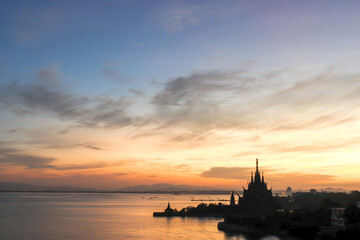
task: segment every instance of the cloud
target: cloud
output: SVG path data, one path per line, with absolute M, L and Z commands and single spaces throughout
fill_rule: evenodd
M 102 150 L 102 149 L 90 143 L 87 143 L 83 146 L 86 148 L 88 148 L 94 150 Z
M 194 133 L 202 134 L 213 129 L 234 129 L 241 130 L 262 129 L 268 131 L 293 130 L 328 127 L 351 123 L 357 121 L 360 116 L 358 105 L 360 104 L 360 74 L 353 74 L 339 73 L 330 69 L 326 69 L 321 73 L 315 76 L 303 78 L 287 69 L 264 72 L 254 72 L 244 69 L 235 71 L 211 71 L 195 72 L 186 76 L 181 76 L 168 81 L 160 91 L 155 94 L 151 102 L 155 107 L 155 118 L 163 127 L 174 126 L 185 128 Z
M 194 143 L 197 142 L 205 141 L 204 140 L 209 138 L 213 134 L 206 132 L 207 133 L 198 132 L 194 131 L 189 133 L 185 132 L 181 133 L 170 139 L 173 142 L 179 143 L 183 142 L 187 142 L 190 141 Z
M 65 142 L 51 138 L 47 139 L 49 140 L 42 139 L 33 141 L 29 141 L 25 143 L 30 144 L 37 144 L 47 148 L 56 149 L 76 148 L 80 147 L 98 151 L 104 150 L 100 147 L 95 145 L 96 144 L 85 142 L 87 143 L 80 143 L 74 144 Z
M 316 174 L 306 173 L 297 172 L 283 173 L 271 173 L 271 172 L 265 176 L 267 180 L 265 180 L 274 185 L 281 184 L 293 185 L 294 184 L 306 186 L 312 186 L 316 184 L 327 183 L 332 182 L 336 177 L 337 176 L 326 174 L 322 174 L 314 173 Z
M 137 90 L 135 89 L 131 89 L 131 88 L 128 90 L 137 96 L 144 96 L 144 92 L 142 91 Z
M 271 129 L 274 131 L 287 131 L 291 130 L 304 129 L 316 127 L 327 127 L 345 124 L 350 123 L 356 120 L 356 118 L 347 116 L 342 113 L 335 113 L 333 114 L 326 114 L 317 116 L 313 116 L 313 118 L 309 120 L 305 121 L 291 121 L 280 123 L 276 125 Z
M 267 182 L 272 186 L 284 186 L 297 185 L 308 186 L 310 187 L 316 184 L 320 184 L 329 183 L 335 180 L 336 176 L 327 174 L 309 173 L 295 172 L 291 172 L 283 173 L 276 169 L 271 169 L 261 168 L 260 170 L 265 172 L 265 182 Z M 233 179 L 243 180 L 250 181 L 251 177 L 251 173 L 255 170 L 254 168 L 242 167 L 214 167 L 209 170 L 202 172 L 200 176 L 208 178 Z
M 130 104 L 129 100 L 123 97 L 113 98 L 104 96 L 96 97 L 89 97 L 73 94 L 69 92 L 64 88 L 53 82 L 43 82 L 31 84 L 20 84 L 18 81 L 6 86 L 0 86 L 0 103 L 7 109 L 20 116 L 27 115 L 43 115 L 68 121 L 77 123 L 81 126 L 90 127 L 117 128 L 131 125 L 135 119 L 127 113 L 126 109 Z
M 174 5 L 168 8 L 162 10 L 157 14 L 160 25 L 166 32 L 171 33 L 176 33 L 181 30 L 186 26 L 193 25 L 197 25 L 200 23 L 200 19 L 203 15 L 204 11 L 207 11 L 205 6 L 186 5 L 182 4 L 183 5 Z
M 244 89 L 248 88 L 246 85 L 246 81 L 250 79 L 240 79 L 239 78 L 240 82 L 236 82 L 238 74 L 237 72 L 224 72 L 213 71 L 209 72 L 205 72 L 193 73 L 186 77 L 179 77 L 172 80 L 166 83 L 165 88 L 154 97 L 153 102 L 154 104 L 162 106 L 179 106 L 186 105 L 191 102 L 196 102 L 193 100 L 198 100 L 198 96 L 199 94 L 203 97 L 208 94 L 215 94 L 218 92 L 232 92 L 236 87 L 236 83 L 240 88 Z
M 79 170 L 92 169 L 103 168 L 108 166 L 109 165 L 104 162 L 91 162 L 93 163 L 81 164 L 71 164 L 59 165 L 55 168 L 58 170 Z
M 55 77 L 56 76 L 56 72 L 55 71 L 51 69 L 47 69 L 46 68 L 42 70 L 41 70 L 39 74 L 39 78 L 44 79 L 51 79 Z
M 13 143 L 22 145 L 26 145 L 30 146 L 35 145 L 39 146 L 43 148 L 57 149 L 78 148 L 86 148 L 94 150 L 103 150 L 103 146 L 98 143 L 100 141 L 94 141 L 88 138 L 82 140 L 77 140 L 61 135 L 68 134 L 69 128 L 64 130 L 64 129 L 60 131 L 56 128 L 43 128 L 39 128 L 25 129 L 17 129 L 16 133 L 22 134 L 22 140 L 18 140 Z
M 184 77 L 178 77 L 166 83 L 163 89 L 153 97 L 152 102 L 156 107 L 157 118 L 162 120 L 162 123 L 166 125 L 181 125 L 187 127 L 202 129 L 225 128 L 247 128 L 253 126 L 258 123 L 259 118 L 256 117 L 256 113 L 254 108 L 259 101 L 259 96 L 265 91 L 269 91 L 278 86 L 277 82 L 272 85 L 267 81 L 272 80 L 261 75 L 257 76 L 249 71 L 241 70 L 234 71 L 214 71 L 196 72 Z M 266 74 L 272 78 L 280 73 L 274 70 L 274 75 Z
M 91 160 L 90 162 L 83 164 L 53 164 L 55 158 L 49 157 L 36 156 L 22 153 L 20 150 L 12 148 L 0 148 L 0 164 L 4 164 L 7 166 L 22 166 L 28 169 L 42 169 L 65 170 L 78 170 L 93 169 L 109 167 L 118 166 L 124 165 L 124 164 L 129 162 L 129 160 L 123 160 L 107 162 L 101 161 L 97 161 Z M 94 147 L 91 149 L 101 150 Z M 135 162 L 138 160 L 131 160 L 131 162 Z
M 102 74 L 108 78 L 116 82 L 123 84 L 129 83 L 132 80 L 123 77 L 118 74 L 118 72 L 112 69 L 108 68 L 104 68 L 101 72 L 101 74 Z
M 178 2 L 167 5 L 157 10 L 154 14 L 158 23 L 166 32 L 174 34 L 182 30 L 187 27 L 200 25 L 202 21 L 203 22 L 207 21 L 212 18 L 220 19 L 225 18 L 232 16 L 237 16 L 246 6 L 246 1 L 228 1 L 224 2 L 211 4 L 193 4 L 182 2 Z
M 330 141 L 316 142 L 316 141 L 310 144 L 293 145 L 288 143 L 289 142 L 283 142 L 278 144 L 272 145 L 268 145 L 267 148 L 271 151 L 278 152 L 321 152 L 326 151 L 326 152 L 348 147 L 355 146 L 359 145 L 359 137 L 352 137 L 354 138 L 336 139 L 331 139 L 331 143 Z
M 202 177 L 213 178 L 235 179 L 241 179 L 243 180 L 248 178 L 250 172 L 254 170 L 253 168 L 245 167 L 214 167 L 210 169 L 210 170 L 202 172 L 201 175 Z
M 46 83 L 50 83 L 57 84 L 61 76 L 60 74 L 61 64 L 57 63 L 55 63 L 51 65 L 43 68 L 38 72 L 38 78 L 39 82 L 43 81 L 46 85 Z
M 278 92 L 271 96 L 269 104 L 277 104 L 282 103 L 283 106 L 289 106 L 295 109 L 303 109 L 310 106 L 314 108 L 325 106 L 333 105 L 333 107 L 337 107 L 345 102 L 349 103 L 360 102 L 359 94 L 360 88 L 360 74 L 352 74 L 336 73 L 335 70 L 329 69 L 325 69 L 323 72 L 306 80 L 300 81 L 288 88 Z
M 55 166 L 50 164 L 55 159 L 53 158 L 44 157 L 28 155 L 20 153 L 18 150 L 9 148 L 0 148 L 0 163 L 8 164 L 12 165 L 23 166 L 27 168 L 28 169 L 42 169 L 55 168 Z

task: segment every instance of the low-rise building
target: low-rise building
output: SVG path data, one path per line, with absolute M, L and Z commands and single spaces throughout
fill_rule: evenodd
M 332 225 L 340 227 L 345 227 L 345 223 L 344 214 L 345 208 L 331 208 L 331 219 Z

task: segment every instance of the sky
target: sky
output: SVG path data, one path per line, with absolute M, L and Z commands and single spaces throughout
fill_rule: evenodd
M 143 184 L 147 185 L 159 183 L 184 184 L 226 189 L 242 189 L 250 179 L 257 157 L 266 182 L 275 189 L 284 189 L 289 186 L 299 189 L 334 187 L 348 189 L 359 189 L 360 179 L 360 31 L 360 1 L 237 0 L 219 1 L 111 1 L 12 1 L 2 0 L 0 14 L 0 181 L 52 186 L 67 185 L 100 189 L 116 189 Z

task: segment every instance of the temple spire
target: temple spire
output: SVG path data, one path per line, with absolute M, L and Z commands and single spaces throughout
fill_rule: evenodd
M 233 191 L 231 192 L 230 205 L 234 206 L 232 205 L 235 205 L 235 200 Z
M 170 203 L 168 201 L 168 205 L 164 212 L 168 214 L 173 214 L 174 212 L 174 210 L 170 207 Z
M 261 182 L 261 175 L 259 171 L 258 164 L 258 159 L 256 159 L 256 171 L 254 175 L 254 182 L 259 183 L 257 182 Z
M 251 182 L 253 182 L 253 172 L 251 172 Z
M 264 182 L 264 172 L 262 172 L 262 182 Z

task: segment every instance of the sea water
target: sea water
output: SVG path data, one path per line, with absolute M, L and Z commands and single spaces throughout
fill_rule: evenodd
M 154 218 L 151 214 L 155 211 L 164 211 L 169 201 L 172 208 L 180 209 L 187 206 L 197 206 L 203 200 L 215 200 L 202 202 L 207 203 L 216 203 L 221 199 L 228 199 L 229 195 L 202 195 L 186 194 L 182 195 L 162 194 L 136 194 L 114 193 L 0 193 L 0 240 L 7 240 L 106 240 L 147 239 L 166 240 L 179 239 L 236 240 L 246 240 L 247 238 L 240 234 L 227 234 L 217 229 L 217 223 L 224 219 L 214 218 L 198 218 L 188 217 Z M 274 240 L 279 238 L 269 236 L 261 239 Z

